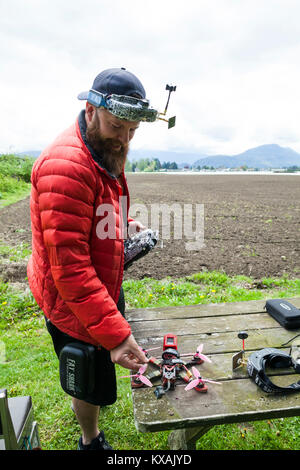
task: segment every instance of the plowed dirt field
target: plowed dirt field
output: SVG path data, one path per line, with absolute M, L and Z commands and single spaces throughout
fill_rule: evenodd
M 203 204 L 204 214 L 204 246 L 198 250 L 186 250 L 186 243 L 189 239 L 175 239 L 170 229 L 170 239 L 162 239 L 153 251 L 126 271 L 124 279 L 136 279 L 146 277 L 161 279 L 167 276 L 180 277 L 204 270 L 221 270 L 230 275 L 240 274 L 249 275 L 256 279 L 273 276 L 280 277 L 285 274 L 291 277 L 299 277 L 300 270 L 300 177 L 296 175 L 237 175 L 197 174 L 193 175 L 179 174 L 136 173 L 126 175 L 131 195 L 131 205 L 135 208 L 139 205 L 147 208 L 150 221 L 153 205 L 166 204 L 169 208 L 174 204 L 183 208 L 186 203 L 194 210 L 196 206 Z M 13 246 L 22 242 L 31 244 L 29 198 L 0 210 L 0 239 L 3 243 Z M 23 279 L 26 272 L 24 263 L 17 263 L 9 267 L 2 265 L 0 275 L 12 280 Z

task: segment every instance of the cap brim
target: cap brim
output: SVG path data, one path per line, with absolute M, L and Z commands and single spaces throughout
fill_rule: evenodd
M 87 100 L 88 98 L 88 93 L 90 92 L 86 91 L 84 92 L 82 92 L 76 97 L 80 100 Z

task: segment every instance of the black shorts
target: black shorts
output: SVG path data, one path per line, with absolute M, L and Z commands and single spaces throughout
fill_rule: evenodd
M 110 358 L 110 352 L 106 350 L 102 347 L 99 349 L 95 346 L 95 367 L 94 374 L 95 386 L 93 392 L 83 400 L 94 405 L 104 406 L 113 404 L 117 398 L 117 389 L 115 367 Z M 46 325 L 49 333 L 50 333 L 55 351 L 58 358 L 63 347 L 70 343 L 88 344 L 62 332 L 47 319 L 46 320 Z M 119 300 L 117 305 L 119 310 L 125 318 L 125 305 L 123 288 L 121 288 Z

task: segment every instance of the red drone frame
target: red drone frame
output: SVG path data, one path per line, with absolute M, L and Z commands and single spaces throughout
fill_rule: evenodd
M 161 360 L 148 355 L 149 351 L 160 348 L 153 348 L 148 350 L 142 349 L 148 358 L 150 363 L 157 369 L 153 371 L 146 376 L 144 374 L 147 368 L 147 365 L 142 366 L 136 374 L 121 377 L 121 378 L 128 377 L 132 378 L 131 384 L 133 388 L 139 388 L 145 386 L 153 387 L 151 380 L 161 376 L 162 385 L 156 387 L 155 392 L 156 397 L 159 398 L 169 390 L 174 390 L 177 379 L 180 379 L 187 383 L 186 391 L 193 389 L 202 393 L 206 393 L 208 389 L 205 383 L 209 383 L 221 385 L 222 383 L 202 378 L 199 372 L 195 366 L 201 364 L 205 361 L 212 362 L 207 356 L 202 353 L 203 348 L 203 344 L 199 345 L 195 353 L 187 353 L 180 355 L 177 348 L 177 336 L 172 334 L 168 334 L 164 336 L 162 358 Z M 180 357 L 193 357 L 190 361 L 186 363 Z M 187 369 L 192 366 L 192 373 Z

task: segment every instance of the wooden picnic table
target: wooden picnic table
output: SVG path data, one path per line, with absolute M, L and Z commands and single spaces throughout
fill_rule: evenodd
M 185 391 L 186 382 L 178 382 L 174 391 L 169 391 L 158 400 L 153 392 L 155 387 L 132 389 L 134 417 L 137 430 L 141 432 L 151 432 L 172 430 L 169 436 L 169 447 L 174 450 L 195 448 L 196 441 L 214 425 L 252 421 L 300 415 L 300 393 L 284 394 L 268 394 L 262 391 L 248 375 L 246 367 L 241 366 L 233 372 L 232 365 L 232 355 L 242 349 L 242 342 L 237 335 L 240 330 L 246 330 L 249 337 L 245 340 L 246 358 L 254 351 L 269 347 L 277 348 L 289 353 L 290 345 L 281 346 L 299 333 L 300 329 L 287 331 L 264 310 L 265 300 L 230 303 L 139 309 L 129 310 L 126 315 L 131 325 L 133 334 L 140 346 L 146 349 L 159 346 L 160 350 L 150 352 L 153 356 L 161 358 L 164 334 L 171 333 L 178 336 L 178 349 L 180 354 L 195 352 L 200 343 L 204 344 L 203 353 L 211 359 L 213 363 L 205 362 L 197 367 L 203 378 L 220 381 L 222 385 L 207 384 L 208 393 L 199 393 L 195 390 Z M 299 375 L 294 374 L 292 369 L 269 371 L 272 381 L 278 385 L 288 385 L 300 379 Z M 285 299 L 300 309 L 300 297 L 299 298 Z M 151 366 L 146 372 L 151 378 Z M 160 378 L 152 383 L 160 385 Z

